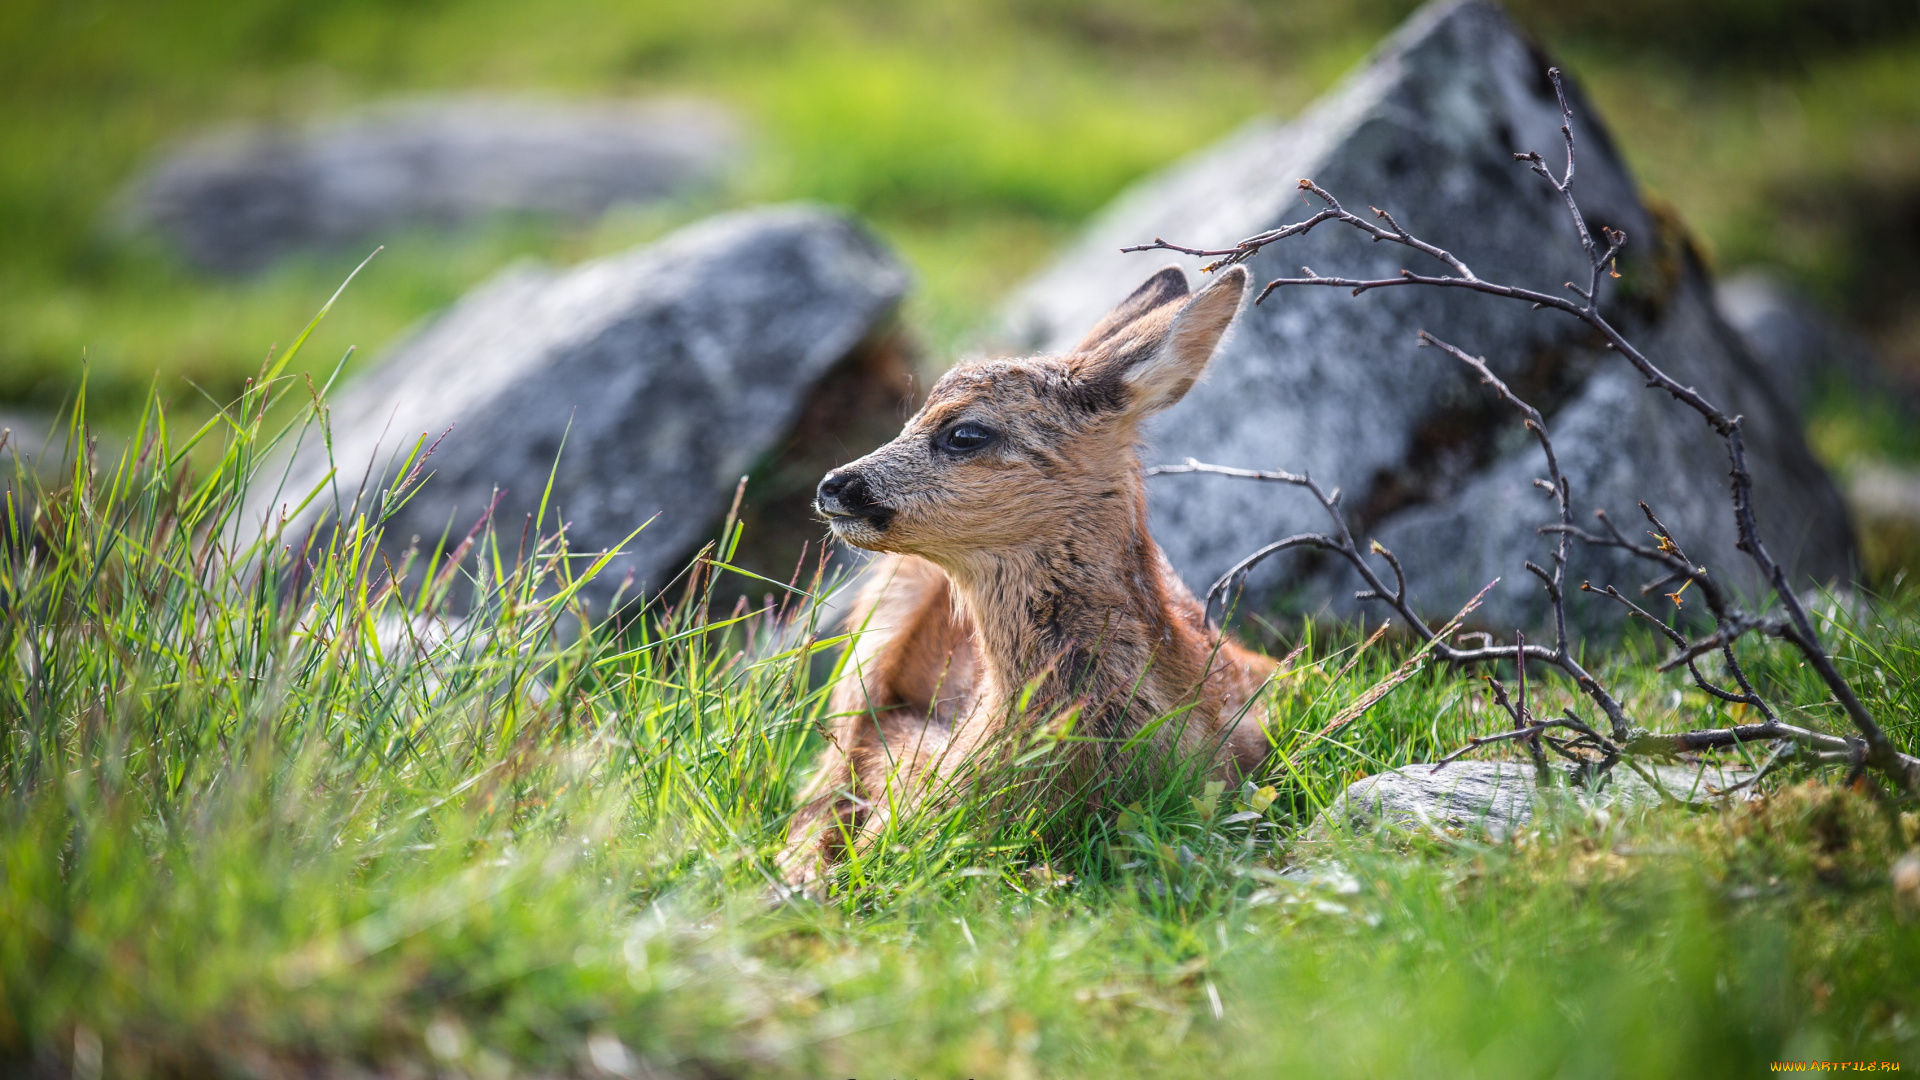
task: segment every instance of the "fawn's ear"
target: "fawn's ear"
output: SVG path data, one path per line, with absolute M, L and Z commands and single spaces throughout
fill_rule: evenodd
M 1189 288 L 1184 272 L 1177 266 L 1169 265 L 1155 273 L 1095 325 L 1074 349 L 1075 353 L 1092 354 L 1145 316 L 1167 305 L 1186 298 L 1189 294 Z
M 1115 379 L 1126 389 L 1126 412 L 1143 416 L 1166 409 L 1184 397 L 1204 371 L 1246 294 L 1250 275 L 1243 266 L 1233 266 L 1186 302 L 1185 276 L 1175 266 L 1159 272 L 1104 319 L 1077 349 L 1085 376 L 1091 379 Z

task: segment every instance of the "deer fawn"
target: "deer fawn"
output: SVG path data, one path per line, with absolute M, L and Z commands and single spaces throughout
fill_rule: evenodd
M 876 835 L 891 811 L 964 766 L 1012 746 L 1020 721 L 1019 701 L 1078 705 L 1079 768 L 1101 769 L 1100 747 L 1139 733 L 1148 722 L 1186 706 L 1181 723 L 1162 725 L 1148 741 L 1168 750 L 1204 755 L 1218 773 L 1237 776 L 1255 770 L 1271 748 L 1257 698 L 1276 663 L 1222 638 L 1151 538 L 1136 445 L 1141 421 L 1179 401 L 1204 370 L 1246 294 L 1248 273 L 1237 265 L 1194 296 L 1177 266 L 1155 273 L 1064 356 L 968 362 L 945 374 L 898 437 L 866 457 L 829 473 L 818 486 L 815 509 L 841 541 L 889 555 L 875 566 L 849 622 L 861 632 L 833 701 L 830 743 L 797 811 L 780 865 L 791 885 L 810 886 L 850 841 Z

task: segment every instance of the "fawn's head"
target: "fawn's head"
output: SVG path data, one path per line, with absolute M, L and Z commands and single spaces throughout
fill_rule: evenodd
M 1133 450 L 1141 420 L 1178 402 L 1200 377 L 1245 295 L 1249 274 L 1237 265 L 1193 296 L 1179 267 L 1167 267 L 1146 281 L 1064 356 L 966 362 L 945 375 L 898 437 L 866 457 L 828 473 L 819 485 L 815 507 L 839 539 L 863 548 L 917 554 L 947 565 L 977 551 L 1025 546 L 1109 518 L 1138 501 L 1137 463 Z

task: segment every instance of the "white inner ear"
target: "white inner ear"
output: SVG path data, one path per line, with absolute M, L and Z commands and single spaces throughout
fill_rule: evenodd
M 1199 294 L 1176 316 L 1159 348 L 1147 359 L 1132 366 L 1124 375 L 1124 382 L 1139 392 L 1141 406 L 1151 411 L 1166 408 L 1184 396 L 1203 373 L 1238 308 L 1245 287 L 1237 279 L 1232 287 L 1223 280 Z

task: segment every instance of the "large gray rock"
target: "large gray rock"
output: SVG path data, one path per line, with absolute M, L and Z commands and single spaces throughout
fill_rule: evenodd
M 1470 760 L 1453 762 L 1436 771 L 1432 764 L 1415 763 L 1355 781 L 1310 825 L 1303 838 L 1320 841 L 1335 832 L 1366 832 L 1380 826 L 1443 832 L 1483 832 L 1497 839 L 1530 822 L 1543 795 L 1534 766 L 1529 762 Z M 1751 790 L 1736 787 L 1753 776 L 1751 769 L 1714 765 L 1669 764 L 1644 766 L 1639 771 L 1617 764 L 1597 790 L 1573 785 L 1565 764 L 1553 765 L 1546 796 L 1586 806 L 1654 806 L 1668 799 L 1700 805 L 1720 797 L 1747 799 Z
M 1546 413 L 1583 523 L 1602 506 L 1625 528 L 1639 530 L 1638 498 L 1660 510 L 1691 553 L 1743 587 L 1757 584 L 1735 547 L 1724 450 L 1697 416 L 1647 389 L 1623 361 L 1595 348 L 1592 334 L 1570 317 L 1464 291 L 1390 287 L 1355 298 L 1342 289 L 1286 289 L 1246 313 L 1204 382 L 1149 429 L 1149 459 L 1302 470 L 1341 490 L 1358 533 L 1375 536 L 1403 560 L 1422 612 L 1444 618 L 1495 577 L 1503 578 L 1478 620 L 1497 631 L 1538 625 L 1546 602 L 1521 561 L 1544 562 L 1550 544 L 1535 529 L 1552 517 L 1549 500 L 1529 483 L 1545 465 L 1516 419 L 1450 357 L 1414 345 L 1421 328 L 1477 354 Z M 1125 193 L 1068 254 L 1017 293 L 1007 314 L 1008 335 L 1022 348 L 1063 349 L 1150 272 L 1171 260 L 1194 270 L 1202 260 L 1119 251 L 1158 237 L 1191 246 L 1220 246 L 1315 213 L 1294 180 L 1311 176 L 1351 209 L 1388 208 L 1405 226 L 1463 257 L 1481 277 L 1551 290 L 1585 277 L 1583 257 L 1559 196 L 1511 156 L 1527 149 L 1560 160 L 1559 115 L 1542 56 L 1493 3 L 1465 0 L 1426 6 L 1341 85 L 1290 124 L 1260 122 Z M 1804 446 L 1795 413 L 1715 312 L 1710 285 L 1677 226 L 1650 215 L 1590 103 L 1573 87 L 1581 154 L 1577 190 L 1591 224 L 1625 229 L 1631 239 L 1621 281 L 1610 283 L 1609 311 L 1650 357 L 1745 420 L 1762 530 L 1773 551 L 1807 577 L 1845 575 L 1851 540 L 1838 494 Z M 1213 477 L 1177 476 L 1151 480 L 1152 530 L 1189 585 L 1201 590 L 1257 544 L 1327 526 L 1306 493 Z M 1334 224 L 1268 248 L 1251 263 L 1257 279 L 1296 275 L 1303 264 L 1322 274 L 1387 278 L 1406 266 L 1437 273 L 1441 264 Z M 1275 559 L 1250 581 L 1250 602 L 1353 614 L 1355 581 L 1346 567 L 1304 557 Z M 1577 552 L 1570 580 L 1638 584 L 1647 574 L 1603 553 Z M 1617 623 L 1617 613 L 1587 607 L 1594 622 Z
M 304 128 L 252 128 L 197 138 L 176 149 L 138 179 L 124 200 L 131 223 L 163 232 L 196 264 L 213 271 L 245 271 L 293 249 L 373 241 L 402 226 L 459 224 L 490 213 L 515 212 L 589 219 L 616 202 L 653 202 L 718 174 L 739 149 L 738 128 L 726 112 L 703 103 L 570 103 L 491 97 L 411 99 Z
M 380 511 L 373 497 L 355 494 L 386 489 L 414 447 L 432 445 L 425 484 L 387 520 L 388 549 L 456 543 L 500 491 L 499 528 L 517 535 L 526 516 L 537 511 L 553 470 L 548 531 L 563 520 L 574 552 L 609 549 L 652 520 L 602 575 L 601 599 L 630 573 L 633 596 L 663 584 L 714 531 L 741 477 L 791 446 L 797 432 L 837 453 L 841 443 L 877 445 L 897 423 L 897 399 L 848 392 L 888 384 L 892 354 L 873 345 L 910 283 L 903 267 L 856 223 L 823 209 L 780 207 L 722 215 L 676 233 L 656 244 L 567 270 L 511 269 L 478 288 L 331 401 L 332 457 L 338 480 L 323 486 L 327 457 L 312 436 L 293 461 L 286 484 L 249 512 L 256 522 L 322 488 L 318 505 L 292 524 L 293 535 L 321 520 Z M 786 578 L 792 563 L 764 568 Z M 767 469 L 779 495 L 781 469 Z

